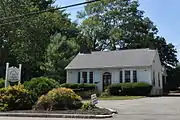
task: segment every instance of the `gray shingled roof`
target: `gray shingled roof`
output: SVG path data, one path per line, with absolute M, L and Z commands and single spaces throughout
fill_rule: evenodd
M 128 67 L 132 67 L 136 66 L 137 67 L 144 66 L 148 66 L 152 65 L 154 57 L 157 51 L 156 50 L 144 49 L 130 49 L 128 50 L 110 51 L 103 51 L 93 52 L 89 54 L 85 54 L 79 53 L 69 64 L 65 69 L 84 69 L 103 68 L 115 68 Z

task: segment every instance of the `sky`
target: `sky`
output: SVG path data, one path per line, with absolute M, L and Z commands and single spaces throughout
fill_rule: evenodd
M 178 58 L 180 61 L 180 29 L 179 31 L 180 25 L 180 0 L 139 0 L 140 4 L 140 5 L 139 9 L 144 11 L 145 13 L 144 15 L 150 18 L 154 23 L 157 27 L 159 31 L 157 35 L 161 36 L 165 37 L 168 43 L 173 43 L 175 46 L 178 52 Z M 69 8 L 65 11 L 71 14 L 70 17 L 72 20 L 73 21 L 77 20 L 76 15 L 77 15 L 77 11 L 79 11 L 83 10 L 83 6 L 76 6 L 78 7 Z M 56 0 L 56 2 L 55 4 L 59 6 L 64 6 L 81 2 L 83 2 L 86 0 Z

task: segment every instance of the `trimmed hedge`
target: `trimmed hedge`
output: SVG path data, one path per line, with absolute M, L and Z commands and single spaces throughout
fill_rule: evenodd
M 61 87 L 70 88 L 77 91 L 79 90 L 82 91 L 95 90 L 96 86 L 95 84 L 83 84 L 69 83 L 65 83 L 60 85 Z
M 24 83 L 25 88 L 33 93 L 36 97 L 37 98 L 44 94 L 48 93 L 49 91 L 55 88 L 61 87 L 60 86 L 60 84 L 56 81 L 53 79 L 45 77 L 40 77 L 36 78 L 32 78 L 31 80 Z
M 14 86 L 10 86 L 6 88 L 1 88 L 0 91 L 0 111 L 18 110 L 28 110 L 32 109 L 32 105 L 34 104 L 33 96 L 28 90 L 24 89 L 24 86 L 22 85 L 16 85 Z
M 147 83 L 142 82 L 138 82 L 136 83 L 129 83 L 113 84 L 111 85 L 107 88 L 110 95 L 122 95 L 137 96 L 146 96 L 150 94 L 152 87 L 153 86 Z
M 72 89 L 64 88 L 56 88 L 58 89 L 54 89 L 48 92 L 47 95 L 42 95 L 38 100 L 36 104 L 33 108 L 35 109 L 33 110 L 45 110 L 49 111 L 56 110 L 73 109 L 77 109 L 81 108 L 82 104 L 81 99 L 81 97 L 76 94 L 75 93 Z
M 95 88 L 96 90 L 96 85 L 94 84 L 83 84 L 69 83 L 65 83 L 60 85 L 62 86 L 61 87 L 69 88 L 73 90 L 76 94 L 80 96 L 84 99 L 86 99 L 90 98 L 92 94 L 96 93 Z

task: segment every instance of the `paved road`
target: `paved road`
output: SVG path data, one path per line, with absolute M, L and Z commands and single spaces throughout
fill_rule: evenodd
M 159 97 L 155 98 L 146 98 L 134 100 L 129 100 L 121 101 L 117 100 L 111 101 L 100 101 L 99 105 L 103 107 L 105 107 L 115 109 L 119 112 L 118 113 L 116 116 L 115 114 L 113 118 L 104 119 L 107 120 L 180 120 L 180 97 Z M 8 117 L 4 118 L 0 117 L 0 120 L 86 120 L 84 119 L 72 119 L 66 118 L 68 119 L 62 118 L 63 119 L 47 118 L 6 118 Z

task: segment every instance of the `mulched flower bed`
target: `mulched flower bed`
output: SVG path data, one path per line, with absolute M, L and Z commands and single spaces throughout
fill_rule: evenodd
M 80 110 L 82 109 L 74 110 L 63 110 L 51 111 L 47 111 L 33 110 L 20 110 L 8 111 L 6 112 L 15 113 L 42 113 L 57 114 L 82 114 L 97 115 L 109 115 L 113 113 L 107 109 L 101 108 L 95 108 L 91 110 Z

